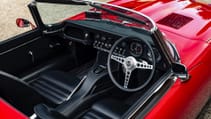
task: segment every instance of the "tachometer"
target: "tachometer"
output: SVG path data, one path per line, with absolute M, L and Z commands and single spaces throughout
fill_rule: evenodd
M 141 56 L 141 55 L 143 51 L 143 47 L 140 43 L 136 42 L 132 42 L 130 45 L 130 51 L 132 54 L 133 55 L 137 57 Z

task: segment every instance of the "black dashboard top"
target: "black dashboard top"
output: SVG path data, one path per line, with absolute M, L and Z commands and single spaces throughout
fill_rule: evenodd
M 85 20 L 81 20 L 73 21 L 69 20 L 65 22 L 64 33 L 64 37 L 68 39 L 69 38 L 76 41 L 81 42 L 85 44 L 89 44 L 93 42 L 94 38 L 99 37 L 99 35 L 101 39 L 106 41 L 107 40 L 114 40 L 113 43 L 121 37 L 132 36 L 142 38 L 143 40 L 147 40 L 151 44 L 153 44 L 153 40 L 150 34 L 150 33 L 143 29 L 132 27 L 127 27 L 121 24 L 116 23 L 108 21 L 104 21 L 100 20 L 101 21 Z

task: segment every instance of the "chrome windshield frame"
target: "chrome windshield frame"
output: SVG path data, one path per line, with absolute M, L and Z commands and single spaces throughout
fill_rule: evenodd
M 153 33 L 155 33 L 153 32 L 157 30 L 157 28 L 156 23 L 153 21 L 155 20 L 153 20 L 148 16 L 140 12 L 136 11 L 132 9 L 127 8 L 120 6 L 116 5 L 103 2 L 101 2 L 90 0 L 73 0 L 71 1 L 78 2 L 82 2 L 88 4 L 86 5 L 90 5 L 90 6 L 99 4 L 100 5 L 106 5 L 112 7 L 113 7 L 124 10 L 134 13 L 141 16 L 145 18 L 150 22 L 152 26 L 149 31 Z

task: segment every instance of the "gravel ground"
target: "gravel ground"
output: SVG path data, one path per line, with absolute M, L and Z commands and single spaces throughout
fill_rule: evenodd
M 198 118 L 199 119 L 211 119 L 211 99 L 210 99 L 202 110 Z
M 28 20 L 33 21 L 30 14 L 29 10 L 27 8 L 27 2 L 28 4 L 30 0 L 1 0 L 0 3 L 1 3 L 0 6 L 0 41 L 4 39 L 6 39 L 12 36 L 14 36 L 21 33 L 26 31 L 30 29 L 28 28 L 18 28 L 16 25 L 16 18 L 20 17 L 23 18 L 30 19 Z
M 30 28 L 18 28 L 15 23 L 17 17 L 18 18 L 23 18 L 27 19 L 31 21 L 33 21 L 29 11 L 27 7 L 27 4 L 32 0 L 1 0 L 0 9 L 0 41 L 4 39 L 6 39 L 11 36 L 15 36 L 16 35 L 24 32 L 30 30 Z M 211 99 L 206 105 L 199 116 L 198 119 L 211 119 Z M 210 0 L 200 0 L 205 2 L 210 2 Z M 102 1 L 104 0 L 100 0 Z

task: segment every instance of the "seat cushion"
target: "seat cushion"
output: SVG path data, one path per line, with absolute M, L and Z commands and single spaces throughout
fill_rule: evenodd
M 48 71 L 50 72 L 46 72 L 42 74 L 41 74 L 39 78 L 31 83 L 35 90 L 52 103 L 55 104 L 60 104 L 66 100 L 68 96 L 69 96 L 79 83 L 80 81 L 80 79 L 75 76 L 68 73 L 63 72 L 59 71 Z
M 92 105 L 92 107 L 81 117 L 79 118 L 84 119 L 120 119 L 125 112 L 126 112 L 129 106 L 125 104 L 122 101 L 111 98 L 106 98 L 104 99 L 103 99 L 99 101 Z

